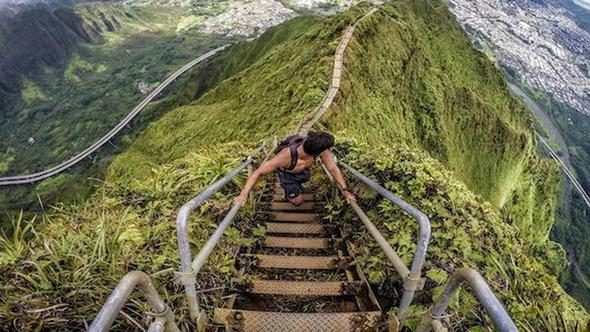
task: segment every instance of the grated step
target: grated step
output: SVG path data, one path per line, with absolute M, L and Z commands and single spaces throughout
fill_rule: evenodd
M 312 249 L 325 249 L 332 248 L 332 243 L 341 243 L 341 239 L 321 238 L 313 238 L 291 237 L 281 237 L 267 236 L 264 240 L 263 246 L 273 248 L 289 248 Z
M 288 222 L 319 222 L 321 218 L 318 214 L 314 213 L 310 213 L 288 212 L 271 212 L 270 214 L 272 219 L 275 221 Z
M 305 296 L 338 296 L 355 294 L 359 294 L 365 287 L 364 283 L 357 281 L 347 282 L 349 281 L 295 281 L 273 280 L 251 280 L 247 282 L 248 292 L 253 294 L 276 295 Z
M 214 312 L 214 321 L 218 324 L 228 325 L 237 330 L 247 332 L 274 332 L 278 331 L 291 332 L 309 331 L 310 332 L 341 332 L 364 331 L 376 331 L 378 322 L 381 318 L 381 312 L 377 311 L 358 312 L 350 313 L 303 313 L 281 312 L 272 312 L 241 310 L 236 310 L 221 308 L 216 308 Z
M 337 256 L 294 256 L 272 255 L 265 255 L 260 254 L 256 255 L 245 255 L 243 256 L 254 257 L 257 259 L 257 267 L 262 268 L 293 269 L 336 269 L 340 261 Z
M 323 225 L 319 224 L 293 223 L 277 223 L 268 222 L 266 225 L 266 233 L 274 233 L 297 234 L 325 234 L 326 231 Z
M 322 207 L 325 203 L 324 202 L 308 201 L 300 205 L 296 206 L 289 202 L 271 202 L 271 210 L 274 211 L 312 211 Z

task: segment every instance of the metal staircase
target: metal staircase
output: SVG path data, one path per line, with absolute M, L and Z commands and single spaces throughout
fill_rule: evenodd
M 354 247 L 340 231 L 337 223 L 323 218 L 324 201 L 310 192 L 304 194 L 306 203 L 297 207 L 283 201 L 282 189 L 275 183 L 268 189 L 257 216 L 257 222 L 265 225 L 266 233 L 254 247 L 241 253 L 238 261 L 239 273 L 232 283 L 233 292 L 225 307 L 216 309 L 211 313 L 204 312 L 199 305 L 196 276 L 240 209 L 241 204 L 234 204 L 198 254 L 194 258 L 189 247 L 188 225 L 191 213 L 243 170 L 251 171 L 254 158 L 263 152 L 262 163 L 268 158 L 275 144 L 267 148 L 268 140 L 254 151 L 244 162 L 180 208 L 176 224 L 180 256 L 180 271 L 176 273 L 177 280 L 184 286 L 190 315 L 198 331 L 217 329 L 223 331 L 399 331 L 416 292 L 425 284 L 421 274 L 430 238 L 430 221 L 423 213 L 345 163 L 339 163 L 355 180 L 362 183 L 413 217 L 419 226 L 414 257 L 409 269 L 356 202 L 351 202 L 350 207 L 380 247 L 403 281 L 402 295 L 394 312 L 384 313 L 360 267 L 355 263 Z M 450 300 L 464 281 L 468 282 L 477 299 L 500 331 L 518 331 L 515 324 L 482 277 L 475 270 L 464 268 L 453 272 L 441 297 L 423 316 L 417 332 L 447 331 L 442 322 Z M 154 312 L 148 313 L 155 318 L 148 331 L 177 331 L 174 313 L 160 298 L 147 275 L 134 271 L 125 276 L 110 296 L 90 326 L 89 331 L 108 331 L 134 287 L 138 286 L 143 290 Z
M 382 316 L 380 307 L 363 273 L 354 263 L 354 257 L 349 250 L 350 246 L 343 239 L 336 222 L 329 222 L 322 218 L 324 202 L 310 192 L 305 203 L 300 206 L 295 206 L 283 200 L 283 191 L 277 183 L 264 198 L 261 203 L 264 211 L 258 214 L 259 219 L 265 220 L 266 234 L 253 249 L 241 254 L 239 261 L 240 274 L 233 285 L 238 290 L 231 298 L 225 308 L 217 308 L 214 313 L 214 322 L 227 331 L 359 331 L 376 330 Z

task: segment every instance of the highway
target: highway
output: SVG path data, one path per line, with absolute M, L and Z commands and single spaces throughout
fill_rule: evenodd
M 5 177 L 0 177 L 0 186 L 6 186 L 32 183 L 37 182 L 58 174 L 75 165 L 102 147 L 106 143 L 116 135 L 133 119 L 155 98 L 169 85 L 175 81 L 180 76 L 196 65 L 210 58 L 228 47 L 231 44 L 226 44 L 202 55 L 186 64 L 171 75 L 155 89 L 144 99 L 111 130 L 94 143 L 84 150 L 71 158 L 57 165 L 45 170 L 36 173 L 24 175 Z

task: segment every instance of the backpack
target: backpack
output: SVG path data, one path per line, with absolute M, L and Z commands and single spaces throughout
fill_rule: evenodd
M 288 147 L 290 149 L 291 157 L 291 163 L 289 167 L 284 170 L 293 170 L 297 163 L 298 158 L 297 153 L 297 147 L 305 141 L 305 137 L 298 135 L 292 135 L 279 142 L 273 153 L 277 154 L 284 149 Z

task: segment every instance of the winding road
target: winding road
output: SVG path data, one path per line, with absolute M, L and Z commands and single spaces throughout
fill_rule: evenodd
M 0 186 L 6 186 L 32 183 L 37 182 L 58 174 L 75 165 L 99 149 L 117 134 L 132 120 L 156 97 L 169 85 L 175 81 L 180 76 L 196 65 L 210 58 L 228 47 L 231 44 L 226 44 L 202 55 L 186 64 L 171 75 L 155 89 L 144 99 L 124 118 L 112 129 L 102 137 L 83 151 L 69 159 L 53 167 L 33 174 L 5 177 L 0 177 Z

